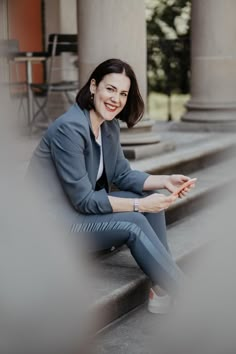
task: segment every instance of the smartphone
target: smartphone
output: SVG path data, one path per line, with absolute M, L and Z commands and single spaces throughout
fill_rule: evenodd
M 180 194 L 182 190 L 183 190 L 187 187 L 189 187 L 195 183 L 197 179 L 198 178 L 193 178 L 184 183 L 174 192 L 171 194 L 175 195 L 175 196 Z

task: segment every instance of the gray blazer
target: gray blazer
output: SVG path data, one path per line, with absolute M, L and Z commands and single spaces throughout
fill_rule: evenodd
M 95 192 L 96 180 L 100 158 L 100 148 L 96 141 L 92 130 L 88 111 L 79 109 L 81 108 L 75 103 L 67 112 L 53 122 L 49 127 L 39 144 L 34 153 L 29 166 L 28 174 L 40 190 L 40 196 L 43 192 L 44 205 L 53 205 L 64 214 L 65 208 L 84 214 L 100 214 L 111 213 L 112 209 L 108 197 L 109 192 L 104 189 Z M 121 190 L 126 190 L 138 193 L 142 192 L 144 182 L 149 175 L 146 173 L 132 170 L 127 160 L 124 156 L 119 140 L 120 130 L 118 120 L 114 119 L 109 122 L 105 122 L 101 125 L 104 165 L 108 185 L 114 184 Z

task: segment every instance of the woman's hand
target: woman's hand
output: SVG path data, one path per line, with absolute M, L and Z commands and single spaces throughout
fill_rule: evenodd
M 139 201 L 139 208 L 140 212 L 148 212 L 152 213 L 159 212 L 159 211 L 167 209 L 170 205 L 174 203 L 178 197 L 179 196 L 172 195 L 166 196 L 162 194 L 157 193 L 153 193 L 153 194 L 146 196 L 148 197 L 140 198 Z
M 181 185 L 191 179 L 190 178 L 190 177 L 184 175 L 174 174 L 172 175 L 166 176 L 165 183 L 165 190 L 166 188 L 169 192 L 173 193 L 178 190 L 178 189 Z M 182 197 L 186 195 L 190 190 L 192 188 L 195 186 L 194 182 L 191 186 L 184 188 L 178 196 L 181 198 Z

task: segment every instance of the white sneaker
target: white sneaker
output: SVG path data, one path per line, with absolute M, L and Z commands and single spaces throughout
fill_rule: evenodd
M 153 289 L 151 288 L 149 293 L 148 310 L 149 312 L 159 314 L 164 314 L 168 312 L 170 308 L 171 303 L 171 299 L 169 295 L 159 296 L 155 293 Z

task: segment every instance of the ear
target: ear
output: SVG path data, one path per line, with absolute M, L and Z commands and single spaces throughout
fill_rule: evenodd
M 91 79 L 90 86 L 90 90 L 91 94 L 95 94 L 96 90 L 96 80 L 95 79 Z

